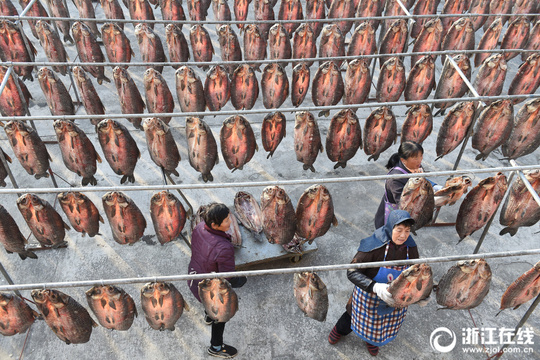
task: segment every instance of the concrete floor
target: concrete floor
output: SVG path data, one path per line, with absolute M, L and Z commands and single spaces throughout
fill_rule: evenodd
M 333 347 L 327 343 L 328 333 L 341 314 L 353 287 L 343 271 L 319 273 L 328 288 L 330 305 L 326 322 L 320 323 L 303 315 L 294 301 L 292 275 L 251 277 L 246 285 L 238 290 L 240 310 L 226 326 L 225 342 L 239 348 L 239 359 L 346 359 L 369 358 L 363 342 L 352 334 Z M 101 236 L 83 238 L 73 230 L 67 233 L 68 248 L 37 253 L 40 259 L 21 261 L 18 256 L 0 251 L 0 261 L 16 283 L 29 283 L 185 274 L 190 256 L 190 250 L 182 240 L 161 246 L 155 237 L 149 213 L 151 192 L 126 192 L 142 210 L 148 223 L 143 240 L 132 246 L 121 246 L 113 241 L 108 223 L 101 225 Z M 25 359 L 184 359 L 205 359 L 211 329 L 202 322 L 203 311 L 183 281 L 176 285 L 192 309 L 180 318 L 174 332 L 158 332 L 149 327 L 140 308 L 140 285 L 122 286 L 135 300 L 140 315 L 127 332 L 109 331 L 99 326 L 87 344 L 65 346 L 42 320 L 32 326 L 24 349 L 25 334 L 0 338 L 0 359 L 16 359 L 22 353 Z M 380 359 L 483 359 L 488 355 L 464 353 L 459 342 L 463 328 L 514 328 L 528 308 L 529 303 L 515 311 L 507 310 L 496 317 L 501 296 L 509 284 L 539 260 L 538 255 L 489 260 L 493 273 L 492 289 L 481 305 L 471 311 L 438 310 L 434 299 L 424 308 L 411 306 L 406 320 L 397 339 L 381 349 Z M 339 225 L 317 240 L 318 251 L 305 256 L 298 265 L 282 260 L 255 267 L 256 269 L 341 264 L 350 262 L 361 239 L 373 232 L 373 217 L 383 192 L 383 181 L 329 184 Z M 243 170 L 231 173 L 222 160 L 212 171 L 216 183 L 328 178 L 385 174 L 384 164 L 400 143 L 395 144 L 375 162 L 368 162 L 362 150 L 349 162 L 346 169 L 334 170 L 325 153 L 320 154 L 314 165 L 316 172 L 303 171 L 293 152 L 293 114 L 286 113 L 288 134 L 272 158 L 267 160 L 260 137 L 260 125 L 264 115 L 249 116 L 261 149 Z M 481 233 L 477 232 L 456 246 L 458 236 L 454 227 L 421 228 L 416 238 L 422 257 L 471 254 Z M 537 226 L 520 229 L 515 237 L 497 235 L 501 228 L 497 216 L 480 252 L 504 251 L 539 248 Z M 136 185 L 163 185 L 160 172 L 148 154 L 143 133 L 122 119 L 137 141 L 142 154 L 135 171 Z M 181 175 L 174 181 L 186 184 L 202 182 L 201 176 L 188 164 L 184 117 L 179 116 L 170 121 L 182 158 L 177 170 Z M 424 143 L 424 166 L 427 171 L 451 170 L 458 154 L 457 150 L 434 163 L 436 135 L 444 117 L 434 118 L 434 131 Z M 232 206 L 235 192 L 246 188 L 212 190 L 190 190 L 184 192 L 194 207 L 213 201 L 220 201 Z M 36 180 L 25 172 L 14 157 L 5 134 L 0 132 L 0 146 L 15 160 L 11 167 L 21 188 L 52 188 L 50 179 Z M 441 325 L 457 333 L 458 346 L 450 353 L 440 354 L 430 347 L 430 334 Z M 496 150 L 483 162 L 474 161 L 477 152 L 468 145 L 460 164 L 461 170 L 509 165 Z M 507 359 L 540 359 L 540 322 L 537 310 L 525 325 L 536 332 L 531 353 L 523 354 L 525 346 L 516 346 L 522 353 L 506 354 Z M 46 145 L 53 159 L 51 166 L 54 172 L 74 186 L 79 186 L 81 179 L 64 167 L 57 144 Z M 114 84 L 96 85 L 109 114 L 121 113 Z M 26 82 L 34 98 L 30 110 L 32 115 L 50 114 L 36 79 L 33 83 Z M 16 220 L 25 236 L 30 232 L 16 207 L 16 196 L 0 193 L 0 202 Z M 120 179 L 105 162 L 98 166 L 97 178 L 99 186 L 117 186 Z M 50 121 L 36 121 L 38 131 L 44 140 L 56 140 Z M 441 210 L 439 222 L 454 222 L 459 208 L 459 204 Z M 93 126 L 87 121 L 77 121 L 102 155 Z M 71 288 L 64 291 L 86 307 L 85 288 Z M 294 205 L 308 185 L 285 187 Z M 224 116 L 205 117 L 217 139 Z M 131 66 L 129 70 L 144 95 L 142 81 L 143 68 Z M 521 165 L 539 165 L 538 151 L 516 161 Z M 432 264 L 436 282 L 450 267 L 452 263 Z M 510 61 L 506 84 L 507 88 L 521 62 L 517 58 Z M 125 25 L 136 55 L 133 61 L 141 61 L 132 26 Z M 163 73 L 174 94 L 174 70 L 169 66 Z M 321 134 L 325 140 L 330 118 L 318 118 Z M 101 193 L 86 192 L 102 212 Z M 403 123 L 406 107 L 394 107 L 399 126 Z M 364 109 L 357 112 L 362 125 L 372 109 Z M 76 59 L 76 48 L 68 44 L 67 49 L 72 60 Z M 219 48 L 213 25 L 209 25 L 215 48 Z M 47 61 L 40 46 L 36 61 Z M 258 199 L 263 188 L 248 188 Z M 473 177 L 474 185 L 492 173 Z M 164 27 L 159 25 L 155 27 L 164 42 Z M 52 204 L 56 195 L 50 194 L 42 196 Z M 37 45 L 26 24 L 25 29 L 31 40 Z M 310 95 L 302 106 L 312 106 Z M 78 13 L 69 1 L 72 17 Z M 111 68 L 106 68 L 106 75 L 112 79 Z M 70 186 L 59 179 L 59 187 Z M 98 5 L 96 15 L 104 17 Z M 282 107 L 292 107 L 289 99 Z M 445 178 L 432 178 L 442 184 Z M 234 110 L 229 102 L 224 109 Z M 80 107 L 76 114 L 86 114 Z M 464 345 L 470 350 L 480 347 Z M 438 60 L 437 79 L 441 69 Z M 260 99 L 256 108 L 263 107 Z M 22 293 L 30 298 L 29 290 Z M 68 77 L 61 78 L 68 85 Z M 8 284 L 3 278 L 0 285 Z M 37 244 L 31 236 L 30 243 Z M 203 71 L 197 70 L 203 79 Z

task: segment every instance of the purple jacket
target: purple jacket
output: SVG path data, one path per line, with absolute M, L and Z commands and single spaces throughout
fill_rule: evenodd
M 195 228 L 192 233 L 191 244 L 191 249 L 192 255 L 188 270 L 189 274 L 219 272 L 230 272 L 235 270 L 234 248 L 232 244 L 230 235 L 222 231 L 212 229 L 205 224 L 202 220 Z M 198 292 L 198 280 L 191 280 L 187 282 L 190 289 L 199 302 L 201 301 Z

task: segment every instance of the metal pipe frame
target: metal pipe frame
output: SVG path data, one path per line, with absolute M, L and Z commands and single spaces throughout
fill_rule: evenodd
M 516 327 L 514 331 L 514 334 L 511 339 L 513 341 L 515 338 L 519 329 L 523 326 L 535 309 L 540 302 L 540 295 L 538 295 L 527 311 L 522 318 Z M 496 356 L 497 359 L 501 357 L 505 353 L 504 349 L 508 348 L 509 344 L 510 343 L 505 343 L 501 349 L 499 351 Z
M 54 288 L 85 287 L 109 285 L 130 284 L 143 283 L 161 281 L 179 281 L 200 280 L 210 278 L 227 278 L 239 276 L 257 276 L 287 274 L 291 274 L 303 272 L 339 271 L 351 269 L 361 269 L 385 266 L 410 265 L 426 263 L 440 263 L 474 259 L 503 258 L 517 256 L 536 255 L 540 254 L 540 249 L 534 249 L 530 250 L 524 250 L 500 252 L 466 255 L 457 255 L 406 260 L 372 262 L 366 263 L 356 263 L 290 268 L 285 268 L 228 272 L 197 274 L 190 274 L 162 276 L 152 276 L 132 278 L 102 279 L 97 280 L 75 281 L 40 283 L 29 284 L 7 285 L 0 286 L 0 291 L 9 291 Z
M 37 194 L 42 193 L 55 193 L 75 191 L 86 192 L 130 191 L 148 191 L 171 190 L 181 189 L 182 190 L 203 190 L 225 188 L 260 187 L 272 186 L 276 185 L 281 186 L 291 186 L 313 184 L 349 183 L 361 181 L 372 181 L 402 178 L 419 177 L 425 178 L 429 177 L 471 174 L 506 172 L 511 172 L 517 170 L 529 170 L 540 169 L 540 164 L 536 165 L 532 165 L 512 167 L 503 167 L 476 169 L 454 170 L 440 171 L 424 173 L 404 174 L 364 176 L 333 178 L 316 179 L 286 180 L 251 182 L 217 183 L 206 183 L 166 185 L 109 186 L 50 188 L 38 188 L 0 189 L 0 194 L 14 194 L 18 192 L 25 192 Z
M 465 137 L 462 142 L 461 148 L 457 158 L 454 164 L 453 169 L 457 169 L 461 160 L 462 156 L 467 145 L 469 139 L 473 131 L 474 126 L 478 117 L 480 113 L 480 109 L 476 107 L 474 117 L 472 121 Z M 480 96 L 465 75 L 451 56 L 446 55 L 446 59 L 451 63 L 454 68 L 458 73 L 469 89 L 472 94 L 475 98 L 479 98 Z M 486 102 L 480 101 L 485 107 Z
M 434 99 L 411 101 L 400 101 L 380 103 L 376 102 L 357 104 L 326 106 L 313 106 L 286 108 L 265 109 L 243 110 L 228 110 L 197 112 L 152 113 L 121 114 L 89 115 L 44 115 L 22 116 L 10 116 L 2 117 L 3 121 L 28 120 L 55 120 L 59 119 L 68 120 L 81 120 L 111 118 L 109 119 L 130 118 L 170 117 L 206 116 L 239 115 L 246 115 L 265 114 L 278 111 L 283 113 L 287 112 L 294 113 L 301 111 L 307 111 L 314 112 L 324 110 L 334 110 L 349 109 L 370 108 L 386 106 L 388 107 L 397 106 L 411 106 L 417 104 L 430 104 L 448 102 L 456 102 L 489 100 L 510 99 L 528 99 L 539 98 L 540 94 L 521 94 L 519 95 L 509 95 L 493 96 L 469 97 L 442 99 Z
M 504 202 L 508 195 L 510 190 L 510 186 L 509 185 L 503 197 L 503 200 L 499 203 L 497 207 L 488 221 L 484 226 L 483 232 L 482 233 L 473 252 L 473 254 L 477 254 L 479 252 L 484 240 L 488 233 L 492 223 L 496 215 L 499 208 L 503 202 Z M 513 179 L 515 172 L 514 170 L 512 173 L 511 171 L 510 177 L 508 183 L 511 183 Z
M 529 182 L 521 171 L 517 171 L 519 177 L 520 177 L 526 187 L 529 191 L 531 195 L 538 205 L 540 206 L 540 198 L 536 191 Z M 518 167 L 518 165 L 515 160 L 511 159 L 510 162 L 513 167 Z
M 321 22 L 326 23 L 347 21 L 352 22 L 361 22 L 366 20 L 411 19 L 419 19 L 424 18 L 428 19 L 435 18 L 444 18 L 448 17 L 457 18 L 466 17 L 464 18 L 475 17 L 520 17 L 537 15 L 528 13 L 524 14 L 475 14 L 471 13 L 463 14 L 444 14 L 433 14 L 417 15 L 413 14 L 407 15 L 402 15 L 363 17 L 340 18 L 282 20 L 277 19 L 273 20 L 256 20 L 257 23 L 265 24 L 306 23 L 314 23 Z M 255 20 L 205 20 L 199 21 L 193 20 L 171 21 L 164 20 L 124 19 L 89 18 L 51 17 L 48 17 L 47 20 L 56 21 L 68 21 L 72 22 L 76 21 L 87 22 L 107 23 L 110 22 L 139 24 L 140 23 L 157 24 L 165 24 L 174 23 L 190 25 L 203 24 L 226 24 L 230 25 L 237 24 L 243 24 L 245 25 L 252 24 Z M 0 16 L 0 20 L 4 19 L 12 21 L 21 20 L 40 20 L 44 17 L 30 16 L 26 16 L 22 13 L 18 16 Z M 31 0 L 32 5 L 36 0 Z
M 304 58 L 275 59 L 253 60 L 249 60 L 250 64 L 263 64 L 293 62 L 308 62 L 346 60 L 352 60 L 360 58 L 367 59 L 372 59 L 384 57 L 398 57 L 424 55 L 444 55 L 488 53 L 499 53 L 501 54 L 519 52 L 520 53 L 540 53 L 540 50 L 512 49 L 487 49 L 485 50 L 450 50 L 434 51 L 414 52 L 364 55 L 326 57 Z M 70 66 L 99 66 L 104 67 L 109 66 L 113 67 L 126 65 L 135 67 L 142 66 L 199 66 L 208 65 L 208 66 L 228 64 L 233 65 L 243 65 L 249 61 L 239 60 L 241 61 L 202 61 L 198 62 L 194 61 L 180 62 L 110 62 L 106 61 L 102 62 L 52 62 L 46 61 L 34 62 L 21 62 L 9 61 L 1 63 L 7 66 Z

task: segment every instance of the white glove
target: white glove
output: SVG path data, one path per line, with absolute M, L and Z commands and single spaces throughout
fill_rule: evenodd
M 388 291 L 389 284 L 380 283 L 376 283 L 373 287 L 373 290 L 377 295 L 380 299 L 390 306 L 394 306 L 394 301 L 391 294 Z
M 423 307 L 427 305 L 430 301 L 431 298 L 429 297 L 426 298 L 421 300 L 415 303 L 421 307 Z
M 436 192 L 442 189 L 444 187 L 441 185 L 435 184 L 437 185 L 433 185 L 433 191 Z

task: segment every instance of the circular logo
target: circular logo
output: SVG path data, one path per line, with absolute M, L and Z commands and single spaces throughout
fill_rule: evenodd
M 456 344 L 456 336 L 454 332 L 445 327 L 439 327 L 432 332 L 430 338 L 430 344 L 433 349 L 441 353 L 447 353 L 453 350 Z M 448 334 L 451 339 L 451 343 L 445 347 L 438 342 L 440 337 L 444 336 L 444 334 Z
M 389 273 L 388 272 L 387 278 L 388 282 L 391 282 L 395 279 L 394 278 L 393 274 Z

